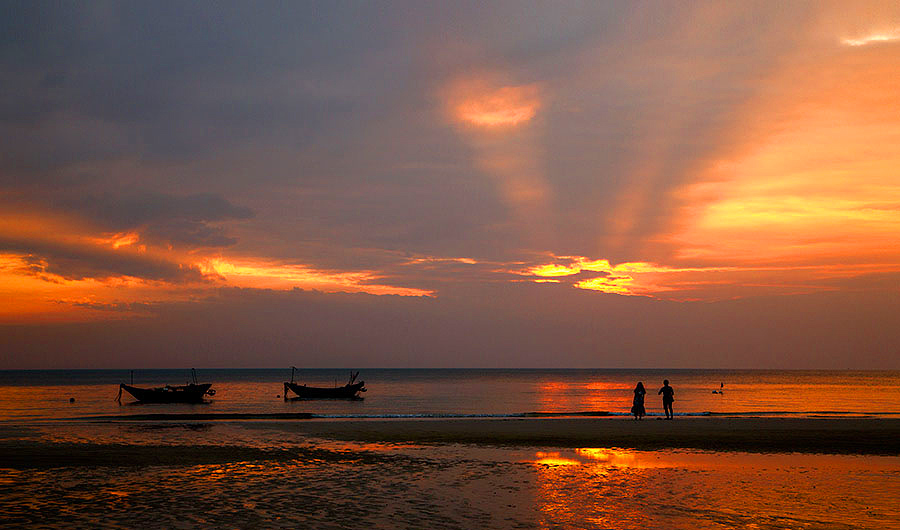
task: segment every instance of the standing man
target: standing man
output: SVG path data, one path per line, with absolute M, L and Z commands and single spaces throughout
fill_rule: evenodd
M 672 420 L 674 415 L 672 405 L 674 401 L 674 389 L 670 386 L 668 380 L 663 380 L 663 386 L 657 393 L 662 395 L 663 405 L 667 420 Z

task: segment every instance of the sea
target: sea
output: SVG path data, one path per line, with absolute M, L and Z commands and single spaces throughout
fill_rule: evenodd
M 0 421 L 12 422 L 187 413 L 240 415 L 248 419 L 295 413 L 321 418 L 510 417 L 552 415 L 629 415 L 636 383 L 642 381 L 647 390 L 646 407 L 649 417 L 664 413 L 657 391 L 667 379 L 675 390 L 674 414 L 691 416 L 720 415 L 789 416 L 857 416 L 900 417 L 900 371 L 666 370 L 556 369 L 358 369 L 367 390 L 358 401 L 331 400 L 301 401 L 285 400 L 284 382 L 292 380 L 292 369 L 199 369 L 195 370 L 199 382 L 212 383 L 215 394 L 203 403 L 192 405 L 138 404 L 126 393 L 117 401 L 120 382 L 142 387 L 184 384 L 192 380 L 191 369 L 117 370 L 30 370 L 0 371 Z M 349 380 L 351 369 L 299 369 L 293 374 L 294 382 L 321 387 L 341 386 Z
M 900 418 L 900 371 L 431 369 L 359 369 L 368 390 L 360 401 L 285 401 L 283 382 L 291 380 L 291 369 L 196 369 L 197 380 L 212 383 L 216 393 L 203 404 L 137 404 L 126 394 L 116 401 L 120 382 L 144 387 L 183 384 L 193 379 L 190 368 L 159 370 L 56 370 L 0 371 L 0 528 L 133 528 L 496 529 L 726 529 L 896 529 L 900 516 L 900 455 L 756 453 L 678 449 L 640 450 L 618 447 L 559 447 L 355 441 L 308 437 L 297 427 L 315 422 L 355 428 L 404 418 L 425 426 L 471 418 L 509 423 L 554 422 L 569 415 L 639 428 L 671 425 L 665 422 L 638 422 L 628 419 L 635 384 L 641 380 L 648 391 L 646 409 L 651 417 L 663 414 L 657 390 L 667 378 L 675 391 L 675 415 L 710 417 L 698 421 L 714 428 L 718 417 L 747 416 L 806 418 L 870 418 L 873 424 Z M 313 386 L 343 386 L 351 369 L 299 369 L 293 380 Z

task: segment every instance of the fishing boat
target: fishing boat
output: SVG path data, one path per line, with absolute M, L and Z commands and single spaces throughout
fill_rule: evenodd
M 192 369 L 192 381 L 184 385 L 166 385 L 162 387 L 148 388 L 133 387 L 133 371 L 131 385 L 120 383 L 117 399 L 120 404 L 123 390 L 129 393 L 140 403 L 203 403 L 205 396 L 214 396 L 216 391 L 211 389 L 212 383 L 197 384 L 196 371 Z
M 291 382 L 284 382 L 284 400 L 329 399 L 337 399 L 360 400 L 365 399 L 359 394 L 367 391 L 364 381 L 355 382 L 360 372 L 351 373 L 348 383 L 343 386 L 327 387 L 312 387 L 295 383 L 294 378 L 295 367 L 292 367 L 292 373 Z M 288 398 L 288 390 L 292 391 L 297 397 Z

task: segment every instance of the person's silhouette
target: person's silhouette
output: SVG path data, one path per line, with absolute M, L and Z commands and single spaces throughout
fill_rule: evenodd
M 674 401 L 674 389 L 670 386 L 668 380 L 663 380 L 663 386 L 657 393 L 662 395 L 663 405 L 667 420 L 672 420 L 674 415 L 672 405 Z
M 644 403 L 644 399 L 646 392 L 642 382 L 638 382 L 634 390 L 633 406 L 631 411 L 634 415 L 635 419 L 641 419 L 646 413 Z

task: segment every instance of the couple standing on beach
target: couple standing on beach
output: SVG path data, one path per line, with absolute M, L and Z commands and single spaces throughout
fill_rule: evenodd
M 634 396 L 633 405 L 631 410 L 636 419 L 642 419 L 646 413 L 644 405 L 644 399 L 646 392 L 642 382 L 638 382 L 634 392 Z M 674 389 L 670 386 L 668 380 L 663 380 L 663 386 L 657 394 L 663 396 L 663 405 L 666 416 L 666 419 L 673 419 L 673 412 L 672 405 L 674 401 Z

